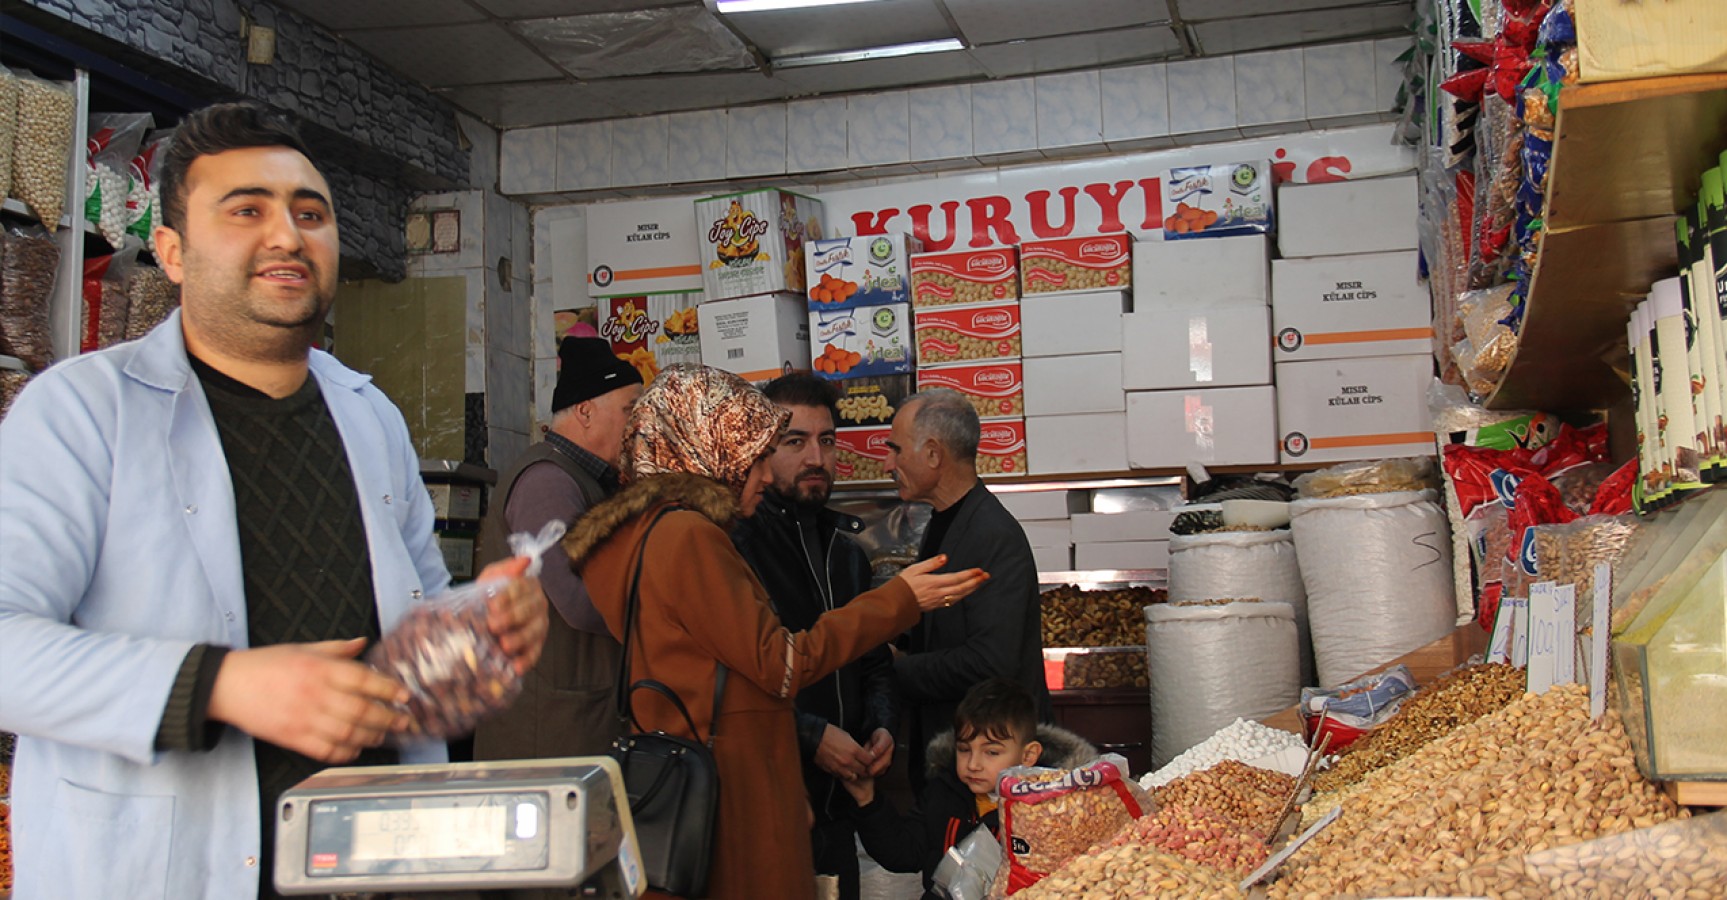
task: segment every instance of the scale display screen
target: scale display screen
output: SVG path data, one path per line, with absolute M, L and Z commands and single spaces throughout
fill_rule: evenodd
M 320 800 L 311 803 L 306 875 L 311 878 L 363 875 L 533 871 L 548 866 L 549 844 L 546 833 L 548 795 L 542 792 L 431 795 Z

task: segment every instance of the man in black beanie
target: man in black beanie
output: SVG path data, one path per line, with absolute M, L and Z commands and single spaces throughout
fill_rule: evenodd
M 507 536 L 513 533 L 535 533 L 554 518 L 570 524 L 618 489 L 617 461 L 629 412 L 644 389 L 638 370 L 614 355 L 606 340 L 589 337 L 568 337 L 559 346 L 560 368 L 552 402 L 553 416 L 546 440 L 531 447 L 503 476 L 495 489 L 481 532 L 480 555 L 483 560 L 508 557 Z M 621 648 L 592 604 L 584 584 L 572 570 L 560 544 L 546 552 L 540 578 L 554 609 L 540 665 L 526 675 L 524 691 L 509 710 L 483 723 L 475 736 L 475 758 L 485 760 L 604 755 L 617 732 L 613 706 L 613 690 Z

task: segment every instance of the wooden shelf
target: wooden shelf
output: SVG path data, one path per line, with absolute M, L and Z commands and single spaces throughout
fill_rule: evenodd
M 1679 805 L 1690 806 L 1727 807 L 1727 782 L 1715 781 L 1669 781 L 1660 783 L 1666 791 Z
M 1727 74 L 1659 78 L 1567 87 L 1561 93 L 1540 250 L 1531 280 L 1520 345 L 1501 384 L 1485 404 L 1492 409 L 1587 410 L 1610 407 L 1629 393 L 1622 373 L 1628 312 L 1656 279 L 1672 273 L 1677 263 L 1673 222 L 1680 205 L 1694 202 L 1702 171 L 1715 165 L 1717 154 L 1727 147 Z

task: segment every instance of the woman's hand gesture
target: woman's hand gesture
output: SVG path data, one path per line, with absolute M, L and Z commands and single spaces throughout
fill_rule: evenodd
M 939 573 L 934 571 L 947 563 L 948 557 L 944 554 L 907 566 L 897 576 L 904 579 L 914 592 L 920 610 L 926 613 L 952 605 L 975 591 L 988 580 L 989 574 L 980 569 L 974 568 L 952 573 Z

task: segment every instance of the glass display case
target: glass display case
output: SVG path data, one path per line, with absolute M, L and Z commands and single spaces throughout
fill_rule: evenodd
M 1662 584 L 1639 614 L 1612 643 L 1622 715 L 1641 769 L 1649 778 L 1664 780 L 1727 780 L 1727 742 L 1722 742 L 1722 722 L 1727 713 L 1727 554 L 1716 554 L 1712 562 Z

